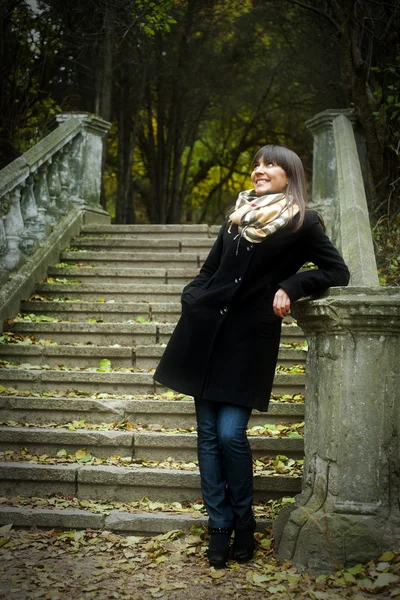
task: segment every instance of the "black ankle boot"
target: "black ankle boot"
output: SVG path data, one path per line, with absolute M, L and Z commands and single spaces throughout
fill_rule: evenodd
M 207 551 L 207 555 L 209 560 L 209 564 L 215 568 L 225 568 L 229 553 L 229 545 L 232 529 L 230 528 L 210 528 L 209 531 L 210 536 L 209 547 Z
M 251 527 L 246 529 L 240 530 L 235 530 L 235 534 L 233 548 L 233 555 L 234 559 L 238 562 L 246 562 L 252 559 L 254 554 L 255 546 L 254 532 L 255 528 L 255 523 Z

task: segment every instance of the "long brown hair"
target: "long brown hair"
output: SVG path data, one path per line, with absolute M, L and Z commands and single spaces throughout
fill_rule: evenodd
M 265 163 L 271 162 L 276 164 L 284 170 L 288 178 L 288 184 L 285 191 L 287 196 L 292 196 L 294 201 L 299 206 L 299 219 L 294 229 L 295 230 L 299 229 L 304 221 L 304 217 L 307 206 L 307 197 L 304 168 L 301 160 L 297 154 L 291 150 L 283 146 L 273 145 L 264 145 L 256 154 L 253 161 L 253 166 L 261 160 Z

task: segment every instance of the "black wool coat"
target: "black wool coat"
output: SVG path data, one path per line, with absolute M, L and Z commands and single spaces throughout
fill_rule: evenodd
M 226 402 L 267 411 L 278 354 L 282 320 L 274 314 L 272 306 L 274 295 L 279 288 L 284 288 L 292 303 L 301 297 L 317 294 L 332 286 L 346 286 L 349 280 L 349 271 L 343 260 L 325 233 L 315 210 L 307 210 L 304 222 L 297 232 L 293 230 L 298 218 L 293 218 L 293 224 L 283 227 L 260 243 L 253 244 L 242 238 L 235 239 L 239 229 L 233 224 L 230 233 L 226 222 L 221 228 L 217 238 L 199 274 L 184 289 L 182 295 L 182 314 L 167 346 L 154 376 L 155 380 L 179 392 L 193 396 L 197 399 Z M 297 271 L 307 262 L 312 262 L 319 268 L 301 272 Z

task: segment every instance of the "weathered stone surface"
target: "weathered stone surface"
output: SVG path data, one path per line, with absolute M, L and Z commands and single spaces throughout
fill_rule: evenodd
M 31 527 L 33 526 L 47 528 L 76 529 L 101 529 L 105 527 L 105 515 L 83 510 L 69 508 L 63 509 L 50 509 L 23 507 L 14 507 L 2 506 L 0 509 L 0 525 L 12 523 L 14 527 Z
M 112 250 L 120 248 L 126 248 L 136 252 L 145 251 L 158 252 L 171 251 L 180 252 L 180 241 L 178 240 L 163 239 L 155 238 L 156 239 L 140 238 L 133 239 L 127 238 L 120 238 L 112 236 L 106 237 L 91 237 L 87 236 L 74 239 L 72 242 L 73 247 L 77 248 L 92 249 L 100 249 L 103 251 Z
M 207 526 L 207 517 L 192 518 L 189 514 L 151 513 L 129 513 L 113 510 L 105 518 L 105 522 L 104 527 L 109 530 L 121 532 L 130 532 L 139 535 L 153 535 L 168 531 L 176 530 L 189 531 L 192 525 L 203 526 Z M 266 526 L 265 520 L 262 525 Z
M 117 237 L 128 237 L 133 240 L 135 236 L 139 237 L 155 235 L 167 239 L 176 239 L 180 240 L 186 237 L 198 237 L 203 234 L 205 237 L 209 237 L 209 227 L 205 224 L 193 225 L 171 224 L 167 225 L 157 224 L 140 224 L 122 225 L 117 225 L 101 226 L 93 225 L 84 227 L 82 233 L 86 235 L 109 235 Z
M 346 117 L 342 115 L 334 120 L 333 127 L 337 161 L 339 207 L 341 246 L 342 254 L 350 270 L 351 277 L 350 281 L 352 286 L 378 286 L 379 283 L 368 210 L 361 168 L 358 156 L 356 143 L 352 125 Z
M 105 422 L 109 423 L 124 420 L 126 413 L 124 400 L 115 400 L 84 398 L 40 398 L 36 397 L 0 396 L 0 421 L 4 422 L 11 420 L 18 422 L 43 424 L 50 423 L 63 424 L 77 420 L 83 420 L 96 424 Z
M 143 252 L 115 251 L 106 252 L 98 251 L 82 251 L 76 250 L 63 252 L 60 259 L 65 262 L 90 264 L 100 266 L 114 266 L 117 262 L 120 266 L 133 267 L 151 266 L 155 268 L 178 267 L 182 266 L 199 267 L 201 263 L 198 253 L 185 253 L 171 252 L 167 251 L 162 253 Z
M 167 434 L 155 432 L 151 433 L 143 432 L 136 432 L 134 436 L 134 457 L 156 460 L 163 460 L 166 456 L 170 456 L 177 460 L 182 460 L 189 461 L 197 459 L 197 436 L 195 433 L 191 434 Z M 249 436 L 250 444 L 254 458 L 269 456 L 274 456 L 278 453 L 284 454 L 289 457 L 302 458 L 304 445 L 302 438 L 283 438 L 259 437 Z
M 287 510 L 278 518 L 275 535 L 278 554 L 302 567 L 318 572 L 336 569 L 338 565 L 348 566 L 375 558 L 385 550 L 399 548 L 400 538 L 399 428 L 400 420 L 398 391 L 400 387 L 398 361 L 400 354 L 400 291 L 396 288 L 374 288 L 367 290 L 348 288 L 332 290 L 327 298 L 299 302 L 293 310 L 309 340 L 307 372 L 319 374 L 306 380 L 306 410 L 305 467 L 302 493 L 292 511 Z
M 38 496 L 55 495 L 76 496 L 76 465 L 71 465 L 55 466 L 39 465 L 28 463 L 20 463 L 2 462 L 0 465 L 0 486 L 2 495 L 7 496 Z
M 340 223 L 338 211 L 337 195 L 338 191 L 337 168 L 337 158 L 335 148 L 333 129 L 332 123 L 338 116 L 343 115 L 353 123 L 356 120 L 354 114 L 349 109 L 329 109 L 319 113 L 306 122 L 306 126 L 311 130 L 314 138 L 313 160 L 312 201 L 312 207 L 319 211 L 323 216 L 329 235 L 336 245 L 340 248 Z
M 80 449 L 84 448 L 95 456 L 101 458 L 113 455 L 128 456 L 149 460 L 161 461 L 170 456 L 176 460 L 192 461 L 197 459 L 197 434 L 173 434 L 158 432 L 136 432 L 108 430 L 95 431 L 89 430 L 82 430 L 70 431 L 66 429 L 27 427 L 0 427 L 0 450 L 18 450 L 22 447 L 27 447 L 30 453 L 40 454 L 55 455 L 58 450 L 65 449 L 71 454 Z M 250 437 L 250 444 L 255 458 L 270 456 L 274 456 L 278 453 L 283 453 L 287 456 L 297 458 L 303 458 L 303 439 L 290 438 Z
M 180 300 L 182 289 L 181 285 L 172 284 L 168 285 L 134 284 L 119 284 L 115 287 L 113 284 L 103 283 L 72 284 L 67 283 L 63 284 L 41 284 L 36 287 L 37 293 L 46 297 L 60 297 L 64 299 L 75 300 L 73 299 L 98 301 L 107 300 L 111 300 L 127 302 L 136 302 L 140 301 L 147 302 L 166 302 L 171 301 L 176 302 Z
M 67 245 L 71 237 L 79 231 L 82 221 L 82 213 L 77 209 L 71 211 L 69 215 L 63 218 L 57 225 L 51 234 L 42 245 L 26 263 L 19 269 L 18 273 L 14 274 L 13 278 L 1 288 L 0 295 L 0 323 L 2 324 L 5 320 L 14 316 L 18 313 L 20 302 L 32 294 L 36 284 L 44 278 L 46 274 L 48 266 L 54 262 L 58 262 L 61 249 Z
M 97 283 L 102 284 L 104 280 L 108 283 L 111 279 L 115 284 L 125 283 L 161 284 L 179 284 L 182 286 L 191 281 L 198 274 L 198 269 L 173 269 L 139 268 L 115 267 L 108 267 L 49 267 L 48 272 L 49 277 L 78 279 L 83 283 Z
M 84 447 L 96 457 L 108 457 L 114 454 L 125 456 L 132 456 L 134 441 L 133 432 L 117 431 L 87 431 L 81 430 L 71 431 L 64 429 L 57 429 L 7 427 L 0 427 L 0 449 L 5 450 L 18 450 L 22 447 L 27 447 L 30 452 L 51 455 L 55 455 L 58 450 L 65 449 L 70 455 Z
M 99 367 L 100 360 L 107 359 L 111 361 L 113 368 L 117 367 L 132 368 L 134 361 L 133 349 L 129 347 L 97 346 L 40 345 L 2 344 L 0 347 L 0 359 L 18 364 L 23 363 L 30 363 L 34 362 L 35 365 L 64 365 L 74 367 Z
M 178 488 L 180 501 L 194 501 L 200 497 L 200 484 L 198 471 L 179 471 L 168 469 L 149 469 L 145 468 L 133 469 L 127 469 L 120 467 L 100 466 L 95 468 L 91 467 L 81 467 L 78 472 L 78 497 L 87 499 L 128 501 L 146 496 L 158 501 L 175 501 Z M 301 479 L 283 476 L 260 476 L 255 478 L 255 499 L 278 497 L 283 494 L 293 494 L 301 488 Z
M 155 387 L 152 375 L 148 373 L 134 373 L 74 371 L 40 370 L 6 369 L 1 369 L 0 374 L 0 383 L 6 387 L 11 386 L 15 388 L 24 390 L 28 389 L 33 392 L 56 390 L 72 390 L 77 389 L 91 393 L 130 394 L 136 393 L 149 394 L 154 393 Z
M 103 399 L 81 398 L 49 398 L 6 396 L 0 395 L 0 421 L 5 422 L 9 420 L 20 422 L 44 424 L 49 423 L 63 424 L 76 420 L 85 420 L 89 423 L 110 423 L 127 419 L 133 422 L 145 424 L 159 423 L 163 427 L 173 428 L 182 427 L 195 427 L 195 414 L 193 400 L 181 401 L 153 400 Z M 249 425 L 251 427 L 282 421 L 287 422 L 296 422 L 304 419 L 304 403 L 271 403 L 267 414 L 253 411 Z
M 88 510 L 68 508 L 62 509 L 56 509 L 1 506 L 0 511 L 0 525 L 12 523 L 14 527 L 36 527 L 69 529 L 103 529 L 120 533 L 128 533 L 140 536 L 154 535 L 173 530 L 189 531 L 192 525 L 207 527 L 207 516 L 193 517 L 187 513 L 181 514 L 146 512 L 135 512 L 129 513 L 112 510 L 108 513 L 95 513 Z M 257 531 L 263 531 L 271 526 L 271 520 L 260 517 L 257 521 Z
M 58 113 L 53 119 L 53 123 L 48 124 L 50 128 L 58 123 L 59 127 L 53 131 L 51 135 L 63 127 L 71 120 L 71 114 L 74 120 L 78 120 L 81 125 L 81 147 L 78 159 L 76 162 L 74 175 L 79 182 L 79 196 L 83 205 L 92 206 L 96 208 L 100 208 L 100 195 L 102 162 L 103 144 L 102 139 L 106 134 L 112 124 L 96 116 L 82 112 L 75 112 L 73 113 Z
M 25 335 L 33 335 L 37 339 L 49 339 L 61 344 L 66 343 L 73 343 L 107 345 L 120 344 L 133 347 L 137 344 L 153 344 L 158 342 L 158 328 L 156 324 L 150 323 L 86 323 L 80 322 L 76 323 L 72 322 L 17 322 L 13 326 L 8 328 L 8 330 Z

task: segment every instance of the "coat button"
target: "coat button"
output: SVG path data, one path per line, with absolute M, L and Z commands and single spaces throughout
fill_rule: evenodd
M 246 249 L 248 250 L 246 251 L 251 251 L 253 248 L 253 244 L 249 244 Z
M 242 279 L 242 277 L 240 276 L 238 277 L 234 279 L 236 280 L 234 280 L 236 284 L 240 283 Z
M 228 311 L 228 308 L 225 306 L 220 309 L 220 313 L 221 315 L 225 315 Z

